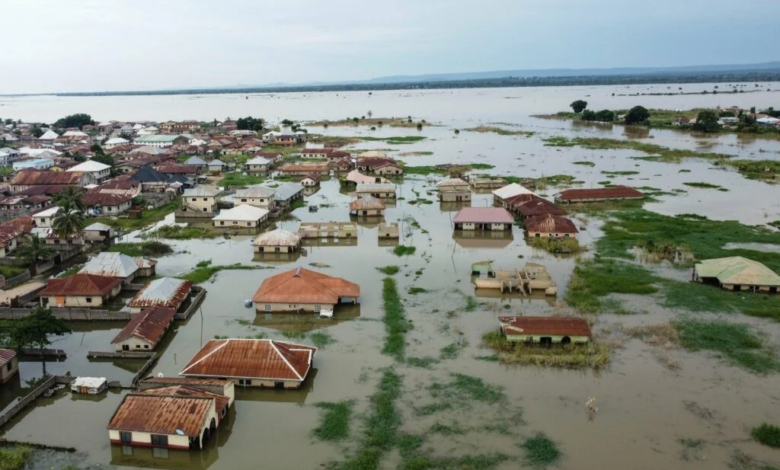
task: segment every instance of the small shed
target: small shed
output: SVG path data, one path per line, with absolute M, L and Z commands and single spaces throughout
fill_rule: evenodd
M 313 173 L 308 175 L 307 175 L 302 178 L 301 183 L 304 187 L 313 187 L 319 185 L 321 177 L 318 173 Z
M 399 239 L 399 228 L 397 223 L 390 223 L 388 224 L 384 223 L 380 223 L 378 227 L 378 239 Z
M 302 236 L 297 233 L 281 229 L 277 229 L 259 235 L 253 243 L 255 253 L 287 253 L 296 251 L 300 248 Z
M 551 317 L 529 316 L 502 316 L 498 319 L 503 333 L 509 342 L 520 342 L 530 344 L 550 345 L 556 343 L 565 345 L 573 343 L 585 344 L 591 340 L 591 332 L 590 327 L 584 319 L 576 317 Z
M 157 306 L 167 307 L 177 311 L 181 305 L 188 297 L 192 288 L 192 281 L 188 281 L 165 277 L 164 278 L 156 279 L 147 284 L 132 298 L 128 304 L 133 314 L 141 313 L 146 308 Z
M 528 238 L 552 238 L 556 239 L 565 238 L 575 238 L 578 231 L 574 223 L 568 218 L 556 215 L 546 214 L 547 215 L 533 216 L 524 220 L 524 225 Z
M 209 171 L 212 175 L 217 175 L 222 173 L 226 167 L 225 163 L 218 159 L 213 159 L 208 163 L 208 167 Z
M 16 352 L 11 349 L 0 349 L 0 383 L 4 383 L 11 379 L 14 375 L 18 373 L 18 358 Z
M 176 309 L 159 306 L 154 306 L 143 310 L 132 318 L 111 342 L 114 345 L 117 352 L 126 351 L 146 351 L 153 350 L 169 328 L 176 314 Z
M 77 377 L 70 385 L 71 391 L 75 393 L 95 395 L 102 393 L 107 389 L 108 383 L 106 377 Z
M 95 242 L 101 242 L 109 240 L 115 237 L 115 231 L 111 226 L 101 223 L 93 223 L 83 229 L 83 232 L 85 240 Z
M 354 200 L 350 203 L 349 207 L 351 215 L 362 217 L 383 217 L 385 213 L 385 203 L 380 199 L 370 196 L 365 196 Z
M 724 289 L 734 291 L 747 291 L 771 293 L 777 293 L 780 289 L 780 276 L 763 264 L 740 256 L 735 256 L 708 260 L 704 260 L 694 265 L 693 279 L 700 282 L 718 284 Z

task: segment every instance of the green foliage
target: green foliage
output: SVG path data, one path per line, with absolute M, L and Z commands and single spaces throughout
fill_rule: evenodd
M 165 225 L 151 232 L 146 232 L 142 234 L 142 238 L 154 238 L 180 240 L 199 239 L 211 239 L 219 237 L 221 235 L 216 231 L 211 229 L 198 226 L 188 226 L 184 227 L 179 225 Z
M 4 276 L 7 279 L 14 277 L 29 271 L 29 269 L 23 267 L 8 265 L 0 265 L 0 275 Z
M 392 357 L 399 362 L 404 360 L 406 343 L 405 338 L 406 333 L 410 328 L 405 316 L 405 311 L 402 302 L 398 293 L 396 283 L 394 279 L 388 277 L 383 280 L 383 304 L 384 314 L 383 321 L 385 325 L 386 335 L 382 353 Z
M 681 344 L 690 351 L 706 350 L 716 352 L 733 364 L 744 368 L 750 371 L 763 374 L 780 371 L 780 361 L 773 350 L 764 344 L 764 339 L 753 333 L 748 325 L 732 323 L 722 320 L 698 320 L 686 318 L 672 322 L 672 324 L 678 331 Z
M 543 468 L 554 464 L 560 459 L 561 455 L 556 444 L 543 433 L 537 433 L 525 441 L 521 446 L 525 452 L 525 456 L 524 463 L 529 466 L 537 468 Z
M 428 291 L 427 289 L 413 286 L 409 288 L 408 293 L 411 295 L 416 295 L 422 293 L 427 293 Z
M 102 223 L 110 226 L 122 228 L 124 230 L 132 230 L 141 228 L 163 220 L 167 215 L 176 210 L 181 206 L 181 199 L 176 200 L 159 208 L 148 210 L 143 210 L 140 218 L 135 219 L 125 218 L 114 220 L 108 217 L 99 217 L 90 220 L 92 221 Z
M 324 348 L 336 342 L 336 340 L 331 336 L 329 332 L 325 331 L 320 331 L 309 334 L 309 338 L 312 342 L 317 348 Z
M 42 350 L 51 344 L 50 336 L 61 336 L 72 332 L 65 321 L 56 318 L 50 309 L 39 307 L 35 307 L 29 315 L 13 322 L 10 333 L 10 339 L 17 349 L 32 347 L 37 348 Z
M 314 406 L 323 410 L 320 425 L 313 430 L 314 437 L 324 441 L 341 441 L 349 437 L 349 433 L 350 421 L 354 404 L 355 403 L 351 400 L 336 402 L 318 402 Z
M 224 174 L 220 182 L 221 185 L 226 188 L 239 187 L 245 187 L 259 184 L 264 182 L 265 178 L 262 176 L 251 174 L 245 174 L 238 172 L 229 172 Z
M 61 128 L 70 128 L 74 127 L 82 129 L 84 125 L 93 125 L 95 124 L 93 120 L 89 114 L 81 113 L 77 113 L 59 119 L 54 123 L 54 127 Z
M 490 404 L 506 403 L 506 396 L 501 386 L 488 384 L 479 378 L 457 373 L 453 373 L 449 382 L 445 383 L 433 382 L 428 388 L 431 396 L 437 399 L 468 406 L 474 402 L 478 402 Z
M 705 182 L 683 182 L 683 184 L 687 186 L 692 187 L 707 189 L 719 189 L 722 187 L 718 185 Z
M 411 357 L 406 359 L 406 363 L 408 366 L 422 368 L 427 369 L 431 369 L 433 365 L 434 365 L 440 362 L 439 359 L 429 356 L 424 357 Z
M 613 293 L 646 295 L 659 291 L 655 285 L 659 280 L 642 266 L 610 260 L 598 259 L 594 261 L 581 264 L 575 268 L 574 273 L 570 281 L 565 298 L 569 305 L 581 312 L 588 313 L 599 313 L 604 310 L 603 297 Z
M 447 175 L 451 169 L 443 166 L 442 167 L 430 166 L 404 166 L 404 175 L 428 175 L 432 174 Z M 491 164 L 481 163 L 473 163 L 469 164 L 458 165 L 458 168 L 462 169 L 462 171 L 481 170 L 491 169 L 495 167 Z
M 638 124 L 646 122 L 649 118 L 649 113 L 647 109 L 641 106 L 636 106 L 631 108 L 625 116 L 625 124 Z
M 589 110 L 585 110 L 581 115 L 580 119 L 584 121 L 615 122 L 615 115 L 613 111 L 607 110 L 603 110 L 596 112 Z
M 489 470 L 511 459 L 508 455 L 494 453 L 496 454 L 467 455 L 459 457 L 435 457 L 421 454 L 417 454 L 405 459 L 399 467 L 399 470 Z
M 53 248 L 45 244 L 43 240 L 36 236 L 32 236 L 27 238 L 25 245 L 18 248 L 16 254 L 18 256 L 25 260 L 27 263 L 31 264 L 40 260 L 45 260 L 53 258 L 56 254 L 56 250 Z
M 198 266 L 192 271 L 186 274 L 177 277 L 177 278 L 192 281 L 195 285 L 206 281 L 219 272 L 225 270 L 245 270 L 268 269 L 272 269 L 271 267 L 255 265 L 245 265 L 237 263 L 230 265 L 218 265 L 214 266 L 210 265 L 204 266 Z
M 499 127 L 491 126 L 479 126 L 472 128 L 464 129 L 464 131 L 472 132 L 485 133 L 494 133 L 499 135 L 508 136 L 531 136 L 535 133 L 531 131 L 517 130 L 510 130 Z M 456 130 L 456 134 L 460 132 Z
M 398 245 L 394 247 L 393 252 L 396 256 L 405 256 L 414 254 L 416 250 L 416 247 L 412 246 Z
M 31 458 L 33 453 L 31 448 L 24 446 L 14 446 L 16 447 L 0 448 L 0 470 L 23 470 Z
M 761 180 L 777 180 L 780 173 L 780 160 L 729 160 L 724 163 L 734 168 L 748 179 Z
M 764 423 L 760 426 L 752 428 L 751 436 L 760 443 L 769 446 L 769 447 L 780 448 L 780 427 L 766 423 Z
M 553 367 L 565 369 L 599 369 L 609 364 L 611 359 L 611 354 L 608 346 L 592 342 L 582 345 L 578 344 L 546 346 L 538 345 L 527 345 L 523 343 L 509 341 L 500 329 L 484 333 L 482 339 L 482 345 L 495 350 L 497 354 L 490 356 L 477 357 L 476 359 L 488 361 L 496 361 L 507 364 L 532 365 L 538 367 Z
M 60 192 L 53 196 L 53 203 L 60 207 L 60 212 L 77 211 L 83 212 L 87 209 L 83 201 L 81 188 L 73 186 L 68 186 Z
M 590 161 L 575 161 L 571 164 L 578 165 L 587 166 L 591 167 L 595 167 L 596 165 L 594 162 Z
M 530 245 L 535 248 L 543 250 L 552 253 L 577 253 L 584 250 L 583 249 L 575 238 L 560 238 L 560 239 L 545 237 L 540 237 L 538 238 L 534 237 L 530 239 Z
M 251 116 L 244 118 L 240 118 L 236 121 L 237 129 L 242 130 L 263 131 L 265 122 L 262 118 L 254 118 Z
M 155 241 L 146 241 L 141 243 L 117 243 L 109 247 L 104 251 L 113 252 L 118 252 L 133 257 L 144 256 L 148 257 L 163 256 L 173 253 L 173 249 L 171 246 L 161 242 Z
M 696 123 L 692 126 L 694 130 L 702 132 L 718 132 L 722 127 L 719 123 L 719 117 L 714 111 L 708 110 L 702 110 L 697 117 Z
M 375 268 L 379 271 L 386 275 L 394 275 L 398 273 L 400 269 L 398 266 L 392 265 L 381 267 Z
M 461 350 L 464 348 L 464 344 L 453 343 L 440 349 L 440 359 L 445 360 L 453 359 L 457 358 Z
M 582 100 L 580 99 L 581 100 L 576 100 L 570 104 L 570 106 L 575 113 L 580 113 L 586 109 L 588 105 L 587 101 Z

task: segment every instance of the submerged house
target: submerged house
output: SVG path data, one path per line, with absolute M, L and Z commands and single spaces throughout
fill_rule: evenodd
M 576 317 L 548 317 L 526 316 L 500 316 L 498 319 L 503 333 L 509 342 L 520 342 L 534 344 L 549 345 L 555 343 L 559 343 L 564 345 L 573 343 L 578 344 L 588 343 L 592 337 L 590 327 L 584 319 Z
M 18 358 L 16 352 L 11 349 L 0 349 L 0 383 L 4 383 L 11 379 L 14 375 L 18 373 Z
M 242 204 L 233 208 L 220 211 L 219 214 L 212 219 L 215 227 L 220 228 L 255 228 L 259 227 L 268 219 L 269 211 L 265 209 L 246 204 Z
M 257 254 L 268 253 L 290 253 L 296 251 L 300 248 L 302 237 L 297 233 L 288 231 L 281 229 L 277 229 L 259 235 L 253 242 L 254 250 Z
M 547 214 L 545 215 L 535 216 L 525 219 L 524 225 L 528 238 L 553 238 L 557 239 L 564 238 L 575 238 L 578 230 L 573 222 L 568 218 L 556 215 Z
M 390 183 L 358 183 L 355 191 L 358 197 L 363 197 L 370 196 L 379 199 L 396 199 L 396 189 L 394 184 Z
M 299 267 L 267 278 L 262 283 L 252 298 L 258 313 L 285 312 L 295 311 L 300 312 L 319 312 L 323 310 L 332 310 L 338 304 L 344 301 L 350 301 L 355 304 L 360 294 L 360 285 L 339 278 L 330 276 Z
M 502 187 L 493 191 L 494 203 L 498 205 L 501 205 L 506 208 L 507 206 L 506 201 L 511 198 L 524 194 L 534 194 L 532 191 L 516 183 L 512 183 Z
M 89 274 L 78 273 L 61 279 L 50 279 L 45 287 L 39 294 L 41 307 L 70 307 L 93 308 L 101 307 L 106 303 L 121 293 L 122 278 L 100 276 Z
M 152 351 L 168 330 L 173 320 L 176 313 L 176 309 L 159 306 L 155 306 L 143 310 L 139 313 L 135 314 L 126 325 L 111 342 L 114 345 L 117 352 L 126 351 Z
M 217 208 L 217 197 L 220 192 L 217 188 L 206 186 L 198 186 L 198 187 L 185 190 L 182 197 L 183 204 L 179 212 L 192 212 L 212 214 L 216 212 Z
M 124 282 L 131 283 L 136 276 L 139 267 L 134 258 L 117 252 L 102 252 L 89 260 L 78 273 L 116 278 L 120 279 Z
M 512 226 L 514 219 L 510 213 L 504 208 L 483 207 L 468 207 L 460 210 L 453 219 L 455 230 L 473 230 L 496 231 L 511 231 Z
M 276 190 L 265 186 L 256 185 L 248 188 L 237 190 L 233 199 L 236 204 L 246 204 L 270 210 L 273 210 L 275 206 L 275 196 Z
M 357 237 L 357 225 L 352 222 L 302 222 L 299 227 L 298 232 L 304 239 L 347 238 Z
M 291 206 L 294 202 L 303 198 L 304 187 L 299 183 L 286 183 L 275 188 L 274 198 L 276 205 L 286 207 Z
M 317 348 L 298 344 L 266 339 L 215 339 L 207 342 L 196 355 L 192 358 L 179 375 L 186 377 L 205 378 L 222 378 L 232 381 L 240 386 L 284 389 L 289 388 L 300 388 L 312 368 Z
M 152 281 L 147 284 L 132 298 L 128 304 L 131 310 L 131 313 L 136 314 L 147 308 L 154 307 L 166 307 L 178 311 L 183 302 L 188 298 L 192 289 L 192 281 L 188 281 L 172 278 L 164 277 Z
M 364 196 L 354 200 L 349 204 L 350 214 L 355 216 L 364 217 L 383 217 L 385 213 L 385 203 L 381 200 L 371 196 Z
M 131 446 L 140 446 L 156 448 L 195 450 L 201 449 L 213 436 L 219 424 L 226 416 L 230 401 L 228 397 L 193 388 L 181 386 L 171 386 L 132 392 L 126 395 L 110 420 L 108 426 L 110 443 Z
M 556 202 L 563 203 L 592 202 L 615 200 L 643 199 L 645 195 L 641 192 L 628 186 L 619 185 L 607 188 L 585 189 L 568 189 L 555 195 Z
M 84 239 L 88 241 L 100 242 L 109 240 L 115 237 L 115 231 L 113 227 L 105 224 L 96 222 L 84 228 L 83 231 Z
M 707 260 L 695 264 L 693 271 L 693 279 L 700 282 L 720 285 L 724 289 L 734 291 L 747 291 L 773 293 L 780 291 L 780 276 L 763 264 L 740 256 L 729 257 Z
M 440 202 L 464 202 L 471 201 L 471 190 L 469 184 L 465 181 L 459 178 L 448 178 L 437 183 L 439 194 L 439 198 Z
M 534 194 L 521 194 L 505 200 L 505 207 L 512 212 L 518 214 L 524 219 L 531 217 L 545 215 L 565 216 L 568 212 L 545 199 Z

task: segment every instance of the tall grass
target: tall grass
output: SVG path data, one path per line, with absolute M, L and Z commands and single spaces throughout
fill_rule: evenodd
M 409 329 L 409 325 L 406 319 L 403 305 L 397 290 L 397 286 L 394 279 L 388 277 L 383 280 L 383 302 L 384 316 L 383 321 L 385 325 L 386 335 L 382 353 L 392 357 L 399 362 L 404 360 L 406 343 L 405 338 L 406 333 Z
M 140 243 L 117 243 L 107 248 L 105 251 L 121 253 L 131 257 L 146 256 L 164 256 L 173 253 L 173 249 L 170 245 L 157 241 L 147 241 Z
M 273 269 L 272 267 L 255 265 L 246 265 L 237 263 L 232 265 L 221 265 L 211 266 L 213 265 L 198 266 L 192 271 L 186 274 L 177 277 L 183 280 L 189 280 L 196 284 L 208 281 L 213 276 L 219 272 L 225 270 L 246 270 L 269 269 Z
M 393 275 L 397 274 L 400 270 L 401 269 L 397 266 L 393 265 L 392 265 L 381 267 L 375 268 L 379 271 L 386 275 Z
M 313 436 L 324 441 L 340 441 L 349 437 L 350 420 L 354 404 L 355 403 L 351 400 L 336 402 L 324 402 L 316 403 L 314 406 L 323 410 L 320 425 L 312 431 Z
M 393 252 L 396 256 L 402 256 L 411 255 L 415 253 L 416 249 L 416 247 L 412 246 L 398 245 L 394 247 Z
M 659 291 L 655 285 L 659 280 L 643 267 L 632 264 L 610 260 L 599 259 L 595 261 L 584 263 L 576 267 L 569 284 L 565 299 L 569 304 L 580 312 L 589 313 L 601 313 L 604 309 L 603 297 L 613 293 L 646 295 Z
M 0 448 L 0 470 L 22 470 L 26 465 L 32 456 L 32 449 L 25 446 L 15 446 L 17 447 L 4 448 Z
M 432 397 L 451 403 L 459 403 L 467 405 L 474 402 L 480 402 L 491 404 L 504 403 L 507 399 L 501 386 L 488 384 L 479 378 L 457 373 L 452 373 L 450 382 L 444 383 L 435 382 L 429 385 L 428 389 Z
M 336 342 L 332 337 L 329 332 L 325 331 L 321 331 L 317 332 L 314 332 L 309 335 L 309 338 L 317 348 L 324 348 Z
M 525 440 L 521 446 L 525 452 L 524 464 L 537 468 L 543 468 L 554 464 L 560 459 L 561 454 L 556 444 L 543 433 L 538 433 L 533 436 Z
M 482 338 L 482 345 L 498 352 L 497 358 L 501 363 L 540 366 L 541 367 L 554 367 L 568 369 L 579 369 L 590 368 L 597 369 L 607 366 L 611 359 L 611 349 L 606 345 L 592 342 L 582 345 L 554 345 L 550 347 L 538 345 L 528 345 L 521 343 L 508 341 L 501 330 L 493 330 L 485 333 Z
M 764 423 L 760 426 L 752 428 L 751 434 L 754 439 L 762 444 L 769 446 L 769 447 L 780 448 L 780 427 L 766 423 Z

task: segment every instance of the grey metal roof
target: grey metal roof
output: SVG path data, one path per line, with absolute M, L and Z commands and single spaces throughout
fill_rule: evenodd
M 194 156 L 187 159 L 184 163 L 184 164 L 193 165 L 207 165 L 207 162 L 201 158 L 197 157 L 198 156 Z
M 257 185 L 245 189 L 241 189 L 237 190 L 235 194 L 234 199 L 239 198 L 247 198 L 268 197 L 272 197 L 276 192 L 275 188 L 271 188 Z
M 101 223 L 94 223 L 84 228 L 84 231 L 106 231 L 111 229 L 112 228 L 108 225 Z
M 198 186 L 198 187 L 186 189 L 183 194 L 184 197 L 213 197 L 217 196 L 220 192 L 218 188 L 207 186 Z
M 304 188 L 300 183 L 286 183 L 276 188 L 275 197 L 276 200 L 287 200 L 302 192 Z
M 90 274 L 109 277 L 126 278 L 134 274 L 139 269 L 134 259 L 124 254 L 111 252 L 102 252 L 87 262 L 83 268 L 78 272 L 82 274 Z
M 301 240 L 301 236 L 297 233 L 288 231 L 281 229 L 277 229 L 259 235 L 252 244 L 256 246 L 297 246 Z
M 395 184 L 372 183 L 368 183 L 364 184 L 358 183 L 356 190 L 358 192 L 372 192 L 376 191 L 381 192 L 395 192 Z
M 131 307 L 136 306 L 145 307 L 157 305 L 164 305 L 168 302 L 178 299 L 183 299 L 189 289 L 191 282 L 173 278 L 164 277 L 150 282 L 140 291 L 135 295 L 129 304 Z
M 218 159 L 213 159 L 215 160 L 211 160 L 208 164 L 210 166 L 225 166 L 225 163 Z

